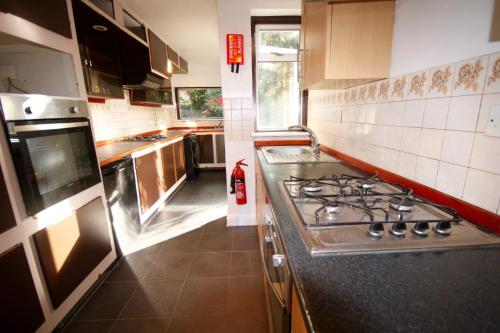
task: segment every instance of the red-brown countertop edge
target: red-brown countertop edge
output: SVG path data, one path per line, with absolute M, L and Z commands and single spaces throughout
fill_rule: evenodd
M 171 127 L 166 130 L 189 130 L 184 133 L 171 137 L 167 139 L 149 144 L 139 148 L 132 149 L 123 153 L 117 155 L 110 158 L 104 159 L 99 162 L 100 167 L 104 166 L 119 160 L 135 152 L 168 142 L 193 133 L 202 132 L 223 132 L 223 129 L 210 127 Z M 98 147 L 121 141 L 118 138 L 117 139 L 103 140 L 96 142 L 96 146 Z M 153 130 L 155 131 L 146 132 L 135 135 L 138 136 L 144 136 L 151 135 L 160 134 L 165 132 L 165 130 Z
M 500 216 L 459 199 L 450 196 L 444 193 L 391 172 L 363 161 L 341 152 L 323 145 L 321 145 L 321 150 L 340 159 L 349 164 L 370 173 L 376 173 L 382 178 L 388 181 L 400 184 L 413 189 L 415 193 L 423 197 L 436 203 L 454 208 L 464 218 L 476 224 L 484 227 L 496 234 L 500 234 Z

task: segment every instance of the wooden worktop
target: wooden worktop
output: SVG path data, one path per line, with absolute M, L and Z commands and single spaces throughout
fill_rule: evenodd
M 203 132 L 222 132 L 225 130 L 218 128 L 191 128 L 193 129 L 185 128 L 163 130 L 165 131 L 159 130 L 157 131 L 139 134 L 140 135 L 146 135 L 161 134 L 167 137 L 164 140 L 151 142 L 152 141 L 130 141 L 110 140 L 97 142 L 96 152 L 99 165 L 102 167 L 119 160 L 137 151 L 155 146 L 156 145 L 160 145 L 192 133 Z

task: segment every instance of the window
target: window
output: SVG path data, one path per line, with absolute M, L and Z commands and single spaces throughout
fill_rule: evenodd
M 223 106 L 221 88 L 205 87 L 207 88 L 176 88 L 176 99 L 177 103 L 178 119 L 194 119 L 198 120 L 205 119 L 223 119 Z
M 257 116 L 257 130 L 282 130 L 301 122 L 301 115 L 299 79 L 299 67 L 298 56 L 300 36 L 300 25 L 294 24 L 256 24 L 255 29 L 255 61 Z

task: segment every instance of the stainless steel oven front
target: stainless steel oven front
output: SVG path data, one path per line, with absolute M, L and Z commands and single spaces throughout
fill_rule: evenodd
M 291 308 L 291 276 L 280 234 L 275 223 L 275 218 L 271 208 L 265 217 L 265 232 L 261 241 L 263 252 L 263 259 L 264 271 L 267 282 L 267 288 L 272 324 L 272 332 L 277 333 L 290 332 Z
M 100 182 L 100 176 L 91 128 L 88 118 L 87 106 L 85 100 L 80 100 L 33 95 L 0 94 L 0 109 L 8 137 L 9 145 L 28 216 L 33 215 Z

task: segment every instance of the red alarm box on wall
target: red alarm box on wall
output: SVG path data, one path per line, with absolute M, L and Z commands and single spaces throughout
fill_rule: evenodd
M 244 34 L 226 34 L 226 39 L 227 63 L 227 64 L 231 65 L 231 71 L 234 72 L 234 65 L 236 65 L 236 74 L 239 70 L 239 65 L 244 64 Z

